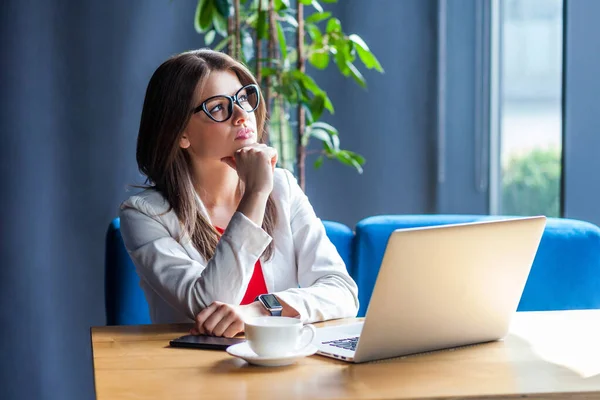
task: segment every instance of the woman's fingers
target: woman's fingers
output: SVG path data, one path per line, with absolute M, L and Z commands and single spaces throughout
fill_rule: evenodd
M 242 322 L 240 316 L 231 308 L 217 323 L 212 329 L 212 334 L 216 336 L 224 336 L 224 333 L 227 331 L 235 330 L 235 326 L 239 326 L 238 322 Z M 240 331 L 235 331 L 234 335 L 238 333 Z M 231 326 L 234 325 L 234 327 Z
M 212 304 L 201 311 L 196 317 L 196 322 L 194 327 L 190 330 L 190 334 L 197 334 L 233 337 L 238 333 L 243 331 L 243 321 L 236 307 L 225 303 L 217 302 L 213 302 Z
M 252 158 L 261 158 L 265 160 L 268 160 L 271 166 L 274 167 L 278 160 L 278 153 L 276 149 L 267 146 L 263 144 L 258 145 L 254 145 L 245 147 L 238 150 L 235 155 L 234 161 L 244 161 L 248 160 Z
M 235 312 L 232 307 L 226 304 L 220 304 L 214 312 L 204 321 L 203 328 L 206 334 L 218 336 L 215 332 L 215 327 L 223 320 L 235 318 Z
M 245 192 L 252 193 L 271 193 L 273 186 L 273 170 L 277 160 L 277 154 L 276 150 L 263 144 L 255 144 L 241 148 L 236 151 L 234 155 L 237 174 L 245 185 Z
M 207 319 L 211 316 L 221 303 L 217 302 L 213 302 L 212 304 L 202 310 L 196 315 L 195 324 L 195 328 L 198 334 L 208 334 L 204 328 L 204 324 Z
M 241 318 L 237 320 L 236 320 L 232 323 L 229 326 L 223 333 L 222 335 L 223 337 L 232 338 L 238 334 L 239 333 L 244 331 L 244 323 L 242 319 Z

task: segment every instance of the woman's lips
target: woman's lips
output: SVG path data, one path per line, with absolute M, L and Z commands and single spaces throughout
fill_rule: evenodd
M 249 139 L 253 137 L 253 130 L 249 128 L 243 128 L 239 130 L 236 135 L 235 140 L 244 140 Z

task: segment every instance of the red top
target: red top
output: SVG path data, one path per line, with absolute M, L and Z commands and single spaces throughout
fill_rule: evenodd
M 254 302 L 256 297 L 261 294 L 266 294 L 268 293 L 265 282 L 261 264 L 260 259 L 255 263 L 253 274 L 250 280 L 245 294 L 240 304 L 241 305 L 245 305 Z M 218 227 L 215 227 L 220 234 L 223 234 L 224 230 Z

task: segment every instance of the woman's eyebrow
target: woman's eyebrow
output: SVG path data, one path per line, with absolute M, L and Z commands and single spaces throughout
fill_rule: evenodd
M 242 85 L 231 93 L 232 94 L 227 94 L 219 93 L 204 97 L 203 96 L 203 100 L 200 101 L 200 104 L 208 99 L 216 96 L 220 96 L 225 95 L 233 97 L 236 93 L 240 91 L 244 86 Z

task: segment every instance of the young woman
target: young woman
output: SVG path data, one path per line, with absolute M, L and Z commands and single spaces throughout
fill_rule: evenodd
M 147 177 L 149 188 L 123 202 L 120 214 L 123 239 L 135 266 L 148 302 L 152 321 L 158 323 L 196 321 L 192 333 L 231 337 L 243 331 L 245 317 L 264 315 L 280 315 L 300 318 L 304 323 L 355 316 L 358 308 L 357 287 L 303 192 L 290 172 L 276 167 L 277 151 L 263 144 L 266 112 L 256 80 L 245 66 L 225 54 L 209 50 L 197 50 L 176 55 L 165 62 L 155 71 L 148 85 L 142 113 L 137 145 L 137 160 L 140 171 Z

